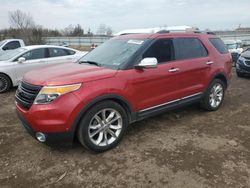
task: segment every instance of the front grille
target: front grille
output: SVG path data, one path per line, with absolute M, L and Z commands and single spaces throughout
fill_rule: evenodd
M 25 83 L 26 82 L 21 82 L 18 88 L 16 93 L 16 97 L 15 97 L 17 102 L 24 107 L 28 109 L 31 107 L 35 99 L 42 87 L 41 86 L 37 86 Z

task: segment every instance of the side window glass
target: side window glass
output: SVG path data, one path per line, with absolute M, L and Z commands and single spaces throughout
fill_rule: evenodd
M 17 41 L 13 41 L 8 43 L 2 48 L 5 50 L 10 50 L 15 49 L 21 47 L 19 42 Z
M 143 58 L 150 57 L 155 57 L 158 61 L 158 63 L 162 63 L 167 62 L 173 60 L 174 60 L 174 50 L 173 43 L 172 39 L 160 39 L 158 40 L 150 46 L 148 50 L 143 54 Z
M 45 50 L 43 47 L 42 49 L 38 49 L 32 50 L 22 55 L 22 58 L 23 56 L 26 60 L 30 60 L 41 59 L 45 58 Z
M 49 57 L 57 57 L 70 55 L 67 51 L 67 50 L 59 48 L 49 48 Z
M 205 57 L 209 54 L 208 53 L 206 49 L 199 39 L 195 38 L 175 38 L 174 41 L 176 55 L 176 59 L 178 60 L 189 59 Z
M 218 52 L 222 54 L 226 54 L 229 53 L 229 52 L 226 46 L 223 41 L 219 38 L 210 38 L 209 40 L 212 44 L 217 50 Z

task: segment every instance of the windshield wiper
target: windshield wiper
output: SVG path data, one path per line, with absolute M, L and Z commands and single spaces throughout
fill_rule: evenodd
M 100 67 L 102 64 L 92 61 L 79 61 L 79 64 L 85 64 L 83 63 L 88 64 L 95 65 Z

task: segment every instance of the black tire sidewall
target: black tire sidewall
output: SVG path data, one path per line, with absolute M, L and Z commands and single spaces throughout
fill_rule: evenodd
M 83 146 L 92 151 L 97 152 L 103 152 L 111 149 L 118 145 L 125 133 L 127 129 L 127 127 L 129 123 L 127 114 L 123 108 L 118 103 L 111 101 L 104 101 L 95 105 L 88 110 L 87 111 L 80 122 L 77 134 L 78 134 L 78 139 Z M 122 117 L 123 124 L 121 132 L 117 139 L 111 144 L 107 146 L 96 146 L 90 139 L 88 133 L 88 127 L 90 123 L 91 120 L 95 114 L 105 108 L 110 108 L 114 109 L 119 112 Z
M 1 74 L 0 72 L 0 80 L 2 78 L 6 80 L 7 84 L 7 85 L 6 89 L 2 91 L 0 89 L 0 93 L 3 93 L 8 91 L 11 87 L 11 81 L 8 76 L 4 75 L 6 74 Z
M 206 92 L 202 101 L 202 107 L 207 110 L 210 111 L 215 111 L 219 109 L 222 104 L 224 100 L 225 92 L 226 88 L 225 84 L 222 80 L 218 79 L 213 80 L 210 84 L 209 87 Z M 223 89 L 223 94 L 221 102 L 217 107 L 212 107 L 210 103 L 210 94 L 212 89 L 215 84 L 217 84 L 217 83 L 221 84 Z

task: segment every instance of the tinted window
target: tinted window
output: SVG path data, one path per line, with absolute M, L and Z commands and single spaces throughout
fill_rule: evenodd
M 172 39 L 161 39 L 159 40 L 158 40 L 153 44 L 150 46 L 148 50 L 144 53 L 143 58 L 150 57 L 155 57 L 158 61 L 158 63 L 168 62 L 169 61 L 174 60 L 174 50 L 173 43 Z
M 175 52 L 175 56 L 177 60 L 186 59 L 191 59 L 196 58 L 205 57 L 208 55 L 207 51 L 199 39 L 195 38 L 176 38 L 175 40 L 174 38 Z
M 21 47 L 19 42 L 17 41 L 13 41 L 8 43 L 2 48 L 5 50 L 10 50 L 15 49 Z
M 72 50 L 64 50 L 66 51 L 68 55 L 74 55 L 76 52 Z
M 68 50 L 63 49 L 59 48 L 49 48 L 49 56 L 52 57 L 57 57 L 70 55 L 70 52 L 69 54 Z
M 21 57 L 23 57 L 27 60 L 29 60 L 40 59 L 45 58 L 45 49 L 43 48 L 39 49 L 32 50 L 22 55 Z
M 228 53 L 228 50 L 226 46 L 223 41 L 219 38 L 212 38 L 208 40 L 212 43 L 212 44 L 217 50 L 218 51 L 222 54 L 224 54 Z

